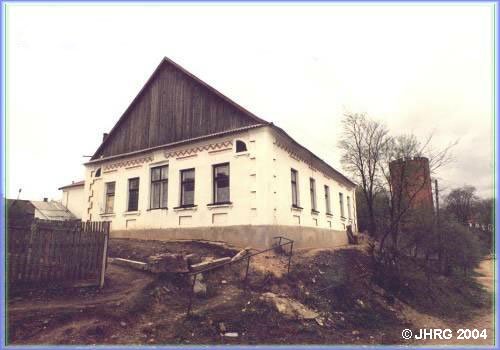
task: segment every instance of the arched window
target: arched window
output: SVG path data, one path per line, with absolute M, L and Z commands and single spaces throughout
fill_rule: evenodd
M 101 175 L 101 168 L 98 168 L 95 173 L 95 177 L 100 177 Z
M 241 141 L 242 140 L 237 140 L 236 143 L 236 153 L 242 152 L 246 152 L 247 150 L 247 148 L 245 142 Z

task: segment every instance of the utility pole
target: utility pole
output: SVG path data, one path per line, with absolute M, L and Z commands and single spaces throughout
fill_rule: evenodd
M 438 181 L 439 180 L 435 179 L 435 192 L 436 208 L 436 212 L 437 224 L 439 230 L 440 213 L 439 212 L 439 194 Z
M 443 253 L 443 244 L 442 233 L 440 227 L 440 219 L 439 198 L 439 192 L 438 181 L 439 180 L 435 179 L 435 190 L 436 212 L 436 228 L 438 235 L 439 248 L 438 253 L 438 258 L 440 266 L 441 271 L 445 272 L 444 271 L 445 267 Z

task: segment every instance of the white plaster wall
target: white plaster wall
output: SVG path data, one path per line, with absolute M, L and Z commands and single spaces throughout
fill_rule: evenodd
M 106 170 L 106 165 L 120 163 L 127 159 L 117 159 L 86 166 L 85 185 L 85 198 L 91 197 L 89 204 L 90 209 L 85 209 L 84 220 L 111 220 L 111 230 L 212 226 L 249 225 L 260 225 L 271 224 L 270 204 L 267 199 L 270 183 L 264 174 L 269 171 L 272 159 L 269 155 L 272 150 L 272 140 L 268 128 L 257 128 L 224 137 L 187 144 L 177 147 L 129 157 L 128 160 L 139 159 L 149 156 L 153 159 L 139 164 L 118 166 L 111 170 Z M 150 203 L 150 168 L 164 164 L 169 164 L 168 209 L 159 209 L 149 210 Z M 212 201 L 212 164 L 230 162 L 230 199 L 233 204 L 214 207 L 207 207 Z M 180 170 L 195 168 L 195 209 L 173 209 L 180 205 Z M 139 194 L 139 211 L 127 214 L 128 178 L 140 177 Z M 116 181 L 114 208 L 114 214 L 104 214 L 105 190 L 104 183 Z M 222 148 L 232 148 L 227 150 L 215 149 L 203 150 L 187 155 L 187 150 L 223 142 L 230 140 L 233 144 Z M 235 153 L 235 140 L 242 140 L 247 144 L 248 153 Z M 176 151 L 185 152 L 176 156 L 166 157 L 164 153 Z M 97 178 L 91 175 L 97 168 L 101 168 L 101 176 Z
M 292 157 L 284 150 L 275 145 L 274 131 L 269 127 L 262 127 L 226 136 L 148 153 L 99 163 L 86 166 L 85 187 L 84 199 L 91 198 L 83 216 L 83 220 L 111 220 L 111 230 L 161 229 L 195 227 L 210 227 L 244 225 L 277 225 L 298 226 L 293 216 L 300 216 L 300 226 L 345 231 L 345 225 L 352 224 L 356 231 L 354 189 L 340 183 L 311 168 L 305 163 Z M 150 210 L 150 168 L 165 164 L 169 164 L 168 209 L 158 209 Z M 230 198 L 232 205 L 223 205 L 215 207 L 207 207 L 212 201 L 212 165 L 226 162 L 230 162 Z M 173 209 L 180 205 L 180 170 L 195 168 L 195 209 Z M 139 194 L 139 211 L 127 213 L 128 178 L 140 177 Z M 299 172 L 299 188 L 301 211 L 291 209 L 291 167 Z M 104 214 L 105 190 L 104 183 L 116 181 L 114 208 L 114 214 Z M 352 220 L 340 219 L 338 192 L 344 192 L 344 205 L 347 205 L 347 196 L 351 196 Z M 309 189 L 309 176 L 316 179 L 317 208 L 320 213 L 314 216 L 311 212 Z M 325 214 L 324 184 L 330 185 L 332 217 Z M 187 154 L 190 150 L 229 141 L 233 144 L 222 148 L 232 148 L 227 150 L 215 149 L 201 150 Z M 151 158 L 141 163 L 116 166 L 111 170 L 106 170 L 107 166 L 132 160 L 143 159 L 147 157 Z M 236 140 L 241 140 L 246 143 L 248 152 L 235 154 Z M 101 176 L 97 178 L 91 175 L 97 168 L 101 168 Z M 179 152 L 177 155 L 166 157 L 166 153 Z M 312 218 L 317 218 L 317 227 Z
M 324 228 L 340 231 L 344 231 L 347 225 L 352 225 L 353 230 L 357 231 L 355 199 L 355 188 L 327 176 L 320 171 L 313 168 L 303 161 L 291 155 L 284 149 L 274 143 L 273 148 L 273 175 L 274 185 L 272 190 L 275 217 L 274 222 L 279 225 L 297 225 L 297 215 L 300 219 L 300 226 Z M 299 206 L 304 209 L 299 210 L 292 207 L 291 172 L 292 168 L 298 171 Z M 317 214 L 311 213 L 310 178 L 316 179 L 316 198 Z M 330 206 L 332 215 L 327 215 L 326 210 L 325 192 L 324 185 L 330 186 Z M 344 212 L 345 218 L 341 218 L 340 209 L 339 192 L 344 194 Z M 347 196 L 351 197 L 351 219 L 348 219 Z
M 87 203 L 85 199 L 84 192 L 84 186 L 77 186 L 73 187 L 66 188 L 62 190 L 62 198 L 61 203 L 73 214 L 80 219 L 83 217 L 85 211 L 86 203 Z

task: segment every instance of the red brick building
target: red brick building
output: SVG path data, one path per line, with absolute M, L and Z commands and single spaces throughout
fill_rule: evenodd
M 390 172 L 393 197 L 395 205 L 401 204 L 400 208 L 404 210 L 408 206 L 413 209 L 434 210 L 430 173 L 429 160 L 424 157 L 415 157 L 396 160 L 390 163 Z

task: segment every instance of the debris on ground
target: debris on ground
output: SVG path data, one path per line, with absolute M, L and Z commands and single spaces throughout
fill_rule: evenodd
M 236 332 L 226 332 L 228 333 L 224 333 L 225 338 L 226 337 L 230 337 L 234 338 L 238 337 L 238 333 Z
M 109 261 L 111 263 L 122 266 L 126 266 L 134 269 L 141 270 L 147 270 L 149 265 L 143 262 L 133 260 L 120 258 L 110 258 Z
M 161 254 L 156 254 L 148 258 L 148 268 L 150 272 L 157 273 L 184 273 L 189 271 L 188 260 L 187 256 L 182 254 L 166 253 L 159 253 Z M 191 256 L 192 259 L 192 253 Z
M 399 299 L 388 300 L 390 293 L 375 285 L 371 277 L 370 258 L 360 249 L 301 251 L 294 251 L 290 273 L 286 272 L 289 257 L 271 251 L 252 257 L 248 277 L 245 282 L 246 258 L 234 259 L 238 255 L 247 249 L 229 249 L 223 245 L 183 241 L 169 242 L 110 239 L 110 253 L 112 257 L 146 262 L 152 256 L 175 258 L 177 253 L 188 267 L 206 263 L 211 267 L 233 259 L 231 263 L 209 271 L 190 276 L 186 273 L 153 273 L 108 263 L 105 288 L 52 289 L 8 296 L 8 343 L 13 345 L 34 344 L 136 344 L 159 345 L 205 344 L 210 345 L 225 343 L 236 344 L 401 344 L 400 329 L 413 327 L 397 317 L 403 306 Z M 193 281 L 195 288 L 189 317 L 187 312 Z
M 191 265 L 191 267 L 190 267 L 192 271 L 199 271 L 210 268 L 218 266 L 230 261 L 232 259 L 228 257 L 224 257 L 224 258 L 215 259 L 211 258 L 203 261 L 197 264 Z
M 270 292 L 268 292 L 261 295 L 261 300 L 269 303 L 275 307 L 277 311 L 284 315 L 286 318 L 295 319 L 313 319 L 318 318 L 319 314 L 297 301 L 290 298 L 279 296 Z
M 251 247 L 247 247 L 241 250 L 235 255 L 231 258 L 231 260 L 232 262 L 237 261 L 243 258 L 249 254 L 250 254 Z
M 193 292 L 197 295 L 203 296 L 207 294 L 207 286 L 203 281 L 203 274 L 199 273 L 201 274 L 197 274 L 192 277 L 193 278 L 195 279 L 193 288 Z

